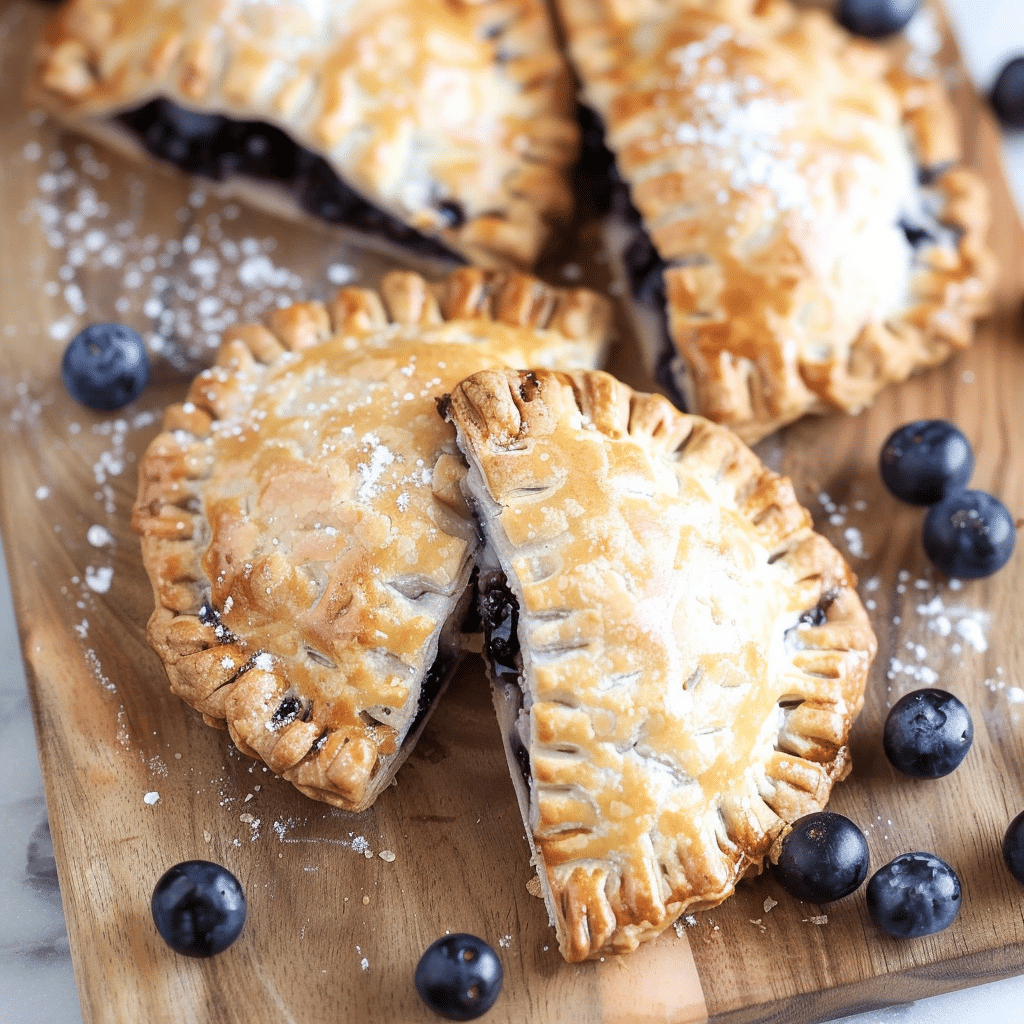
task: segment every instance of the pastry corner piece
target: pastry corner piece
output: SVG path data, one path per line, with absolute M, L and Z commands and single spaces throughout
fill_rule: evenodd
M 412 272 L 392 272 L 377 290 L 345 288 L 329 303 L 307 302 L 276 311 L 268 324 L 229 330 L 212 367 L 197 376 L 184 401 L 171 406 L 141 462 L 133 520 L 155 596 L 147 637 L 165 666 L 172 690 L 213 725 L 227 728 L 236 745 L 310 796 L 354 812 L 367 808 L 393 779 L 464 652 L 463 618 L 470 604 L 477 535 L 459 488 L 465 466 L 454 445 L 454 430 L 437 415 L 435 400 L 472 371 L 506 365 L 595 366 L 603 351 L 609 313 L 604 299 L 580 289 L 551 289 L 531 277 L 465 268 L 434 285 Z
M 488 267 L 529 269 L 573 206 L 567 173 L 579 150 L 570 72 L 558 48 L 544 0 L 476 0 L 457 4 L 442 0 L 359 0 L 339 4 L 313 0 L 203 0 L 67 0 L 49 18 L 38 41 L 28 96 L 65 123 L 133 154 L 148 153 L 187 172 L 222 180 L 238 197 L 278 213 L 354 229 L 365 240 L 430 262 L 463 260 Z
M 604 372 L 523 372 L 494 367 L 462 381 L 442 405 L 470 467 L 462 485 L 485 538 L 477 557 L 486 654 L 507 754 L 543 890 L 562 954 L 570 962 L 630 951 L 661 932 L 685 911 L 715 906 L 731 894 L 740 878 L 760 871 L 774 841 L 797 818 L 826 805 L 832 786 L 851 769 L 847 735 L 860 708 L 876 642 L 845 559 L 816 532 L 786 479 L 767 469 L 732 432 L 703 418 L 681 413 L 661 396 L 637 393 Z
M 955 113 L 941 81 L 912 74 L 894 50 L 847 34 L 826 11 L 801 9 L 786 0 L 671 0 L 658 4 L 604 0 L 556 0 L 586 104 L 596 115 L 614 158 L 618 185 L 605 233 L 631 303 L 649 367 L 678 405 L 730 426 L 749 443 L 808 413 L 862 410 L 886 386 L 939 363 L 971 342 L 976 321 L 990 306 L 996 264 L 987 244 L 988 198 L 982 178 L 962 165 Z

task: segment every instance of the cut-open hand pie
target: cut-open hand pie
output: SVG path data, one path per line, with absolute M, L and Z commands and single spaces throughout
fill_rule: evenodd
M 961 166 L 952 109 L 938 81 L 914 77 L 877 44 L 852 38 L 823 11 L 798 10 L 786 0 L 557 0 L 586 105 L 595 112 L 621 181 L 607 225 L 609 243 L 626 283 L 650 367 L 679 405 L 731 426 L 749 442 L 806 413 L 862 409 L 882 387 L 939 362 L 971 341 L 975 318 L 988 308 L 993 262 L 984 242 L 988 204 L 981 179 Z
M 833 783 L 849 770 L 848 732 L 861 704 L 875 639 L 844 559 L 811 525 L 788 480 L 767 469 L 730 430 L 676 410 L 664 397 L 636 393 L 606 373 L 488 369 L 463 381 L 441 405 L 470 464 L 463 487 L 484 534 L 479 583 L 485 642 L 508 757 L 561 952 L 571 962 L 630 950 L 665 929 L 683 910 L 713 906 L 729 895 L 742 875 L 759 870 L 774 841 L 793 819 L 824 806 Z
M 473 370 L 504 365 L 595 366 L 602 352 L 608 311 L 603 299 L 583 290 L 553 290 L 532 278 L 464 269 L 432 288 L 419 275 L 395 272 L 383 280 L 380 292 L 343 288 L 331 304 L 305 303 L 276 312 L 268 328 L 253 325 L 228 331 L 215 365 L 196 378 L 185 402 L 172 406 L 142 461 L 134 520 L 157 605 L 148 625 L 149 640 L 164 662 L 173 690 L 213 724 L 225 724 L 236 744 L 309 795 L 353 811 L 367 807 L 393 777 L 458 661 L 477 538 L 459 489 L 465 466 L 454 445 L 454 430 L 437 415 L 435 400 Z
M 69 0 L 50 18 L 41 37 L 30 96 L 65 121 L 123 147 L 146 150 L 191 172 L 228 180 L 245 198 L 276 210 L 349 226 L 419 256 L 453 260 L 456 255 L 486 266 L 531 267 L 555 224 L 569 216 L 571 199 L 566 171 L 576 157 L 578 136 L 570 78 L 542 0 L 360 0 L 333 4 L 315 0 Z

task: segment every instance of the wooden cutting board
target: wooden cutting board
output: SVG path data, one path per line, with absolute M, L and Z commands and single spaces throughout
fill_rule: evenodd
M 464 668 L 394 787 L 371 811 L 355 817 L 307 800 L 239 753 L 173 696 L 143 634 L 152 599 L 129 522 L 137 457 L 158 428 L 161 408 L 183 395 L 189 375 L 211 355 L 203 339 L 234 314 L 248 320 L 278 301 L 324 295 L 346 277 L 372 284 L 386 265 L 330 237 L 287 227 L 174 176 L 143 172 L 60 131 L 17 102 L 42 6 L 0 0 L 0 387 L 0 517 L 28 674 L 74 964 L 86 1022 L 432 1022 L 412 987 L 413 966 L 428 943 L 448 930 L 476 932 L 496 948 L 505 967 L 505 988 L 488 1022 L 811 1022 L 1016 973 L 1024 968 L 1024 891 L 1003 868 L 999 847 L 1006 824 L 1024 805 L 1024 550 L 992 579 L 956 587 L 929 568 L 918 537 L 923 514 L 886 496 L 875 469 L 880 442 L 896 424 L 925 415 L 955 420 L 972 440 L 978 460 L 973 485 L 999 494 L 1016 516 L 1024 515 L 1024 416 L 1015 392 L 1024 376 L 1024 236 L 1001 172 L 996 128 L 967 84 L 951 42 L 943 52 L 967 138 L 967 158 L 991 183 L 995 216 L 991 239 L 1002 265 L 997 308 L 969 353 L 883 396 L 868 414 L 800 423 L 759 447 L 767 462 L 791 475 L 819 525 L 855 566 L 881 643 L 865 707 L 853 733 L 854 775 L 836 790 L 832 806 L 857 821 L 869 837 L 873 869 L 907 850 L 929 850 L 956 866 L 964 885 L 964 909 L 948 931 L 916 941 L 895 941 L 872 927 L 861 892 L 825 908 L 793 901 L 767 878 L 746 885 L 720 909 L 686 918 L 653 945 L 622 961 L 567 966 L 557 952 L 542 903 L 527 891 L 532 869 L 482 672 L 474 662 Z M 148 903 L 154 882 L 169 865 L 194 856 L 222 862 L 244 882 L 250 917 L 240 940 L 219 958 L 196 962 L 170 953 L 152 927 Z M 71 402 L 59 383 L 59 361 L 66 339 L 88 321 L 122 319 L 161 339 L 153 383 L 141 400 L 118 417 L 94 415 Z M 897 778 L 881 753 L 880 732 L 888 707 L 904 692 L 932 682 L 960 694 L 975 718 L 976 745 L 960 770 L 940 781 Z M 550 262 L 548 276 L 601 284 L 600 267 L 580 255 L 596 249 L 588 235 Z M 623 334 L 611 369 L 644 387 L 631 341 Z

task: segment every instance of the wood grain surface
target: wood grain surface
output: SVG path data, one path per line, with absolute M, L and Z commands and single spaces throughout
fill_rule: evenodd
M 881 645 L 853 738 L 854 774 L 834 792 L 832 807 L 856 820 L 868 835 L 873 869 L 907 850 L 929 850 L 954 865 L 964 884 L 964 908 L 951 928 L 911 942 L 888 938 L 871 924 L 862 891 L 826 908 L 795 901 L 766 878 L 747 884 L 719 909 L 689 917 L 651 946 L 621 961 L 570 966 L 560 960 L 542 903 L 526 890 L 533 871 L 483 674 L 475 661 L 465 665 L 396 784 L 370 811 L 356 817 L 307 800 L 249 760 L 172 695 L 143 634 L 152 599 L 129 522 L 137 457 L 157 430 L 162 406 L 183 396 L 190 375 L 212 355 L 208 341 L 233 314 L 247 321 L 280 301 L 325 296 L 345 277 L 373 284 L 386 263 L 339 240 L 240 209 L 208 186 L 133 166 L 60 130 L 17 102 L 42 5 L 0 0 L 0 469 L 0 518 L 28 675 L 76 976 L 86 1022 L 409 1022 L 437 1020 L 418 1002 L 411 976 L 421 950 L 444 931 L 473 931 L 494 945 L 505 967 L 505 986 L 488 1022 L 811 1022 L 1024 971 L 1024 891 L 1001 864 L 1000 843 L 1006 824 L 1024 805 L 1024 550 L 992 579 L 958 586 L 929 568 L 920 544 L 921 512 L 889 498 L 877 478 L 877 452 L 888 431 L 922 415 L 955 420 L 974 444 L 978 465 L 971 485 L 998 494 L 1017 518 L 1024 514 L 1024 417 L 1016 392 L 1023 377 L 1024 235 L 1001 173 L 996 130 L 961 72 L 951 42 L 942 57 L 953 78 L 970 162 L 990 180 L 995 212 L 992 241 L 1002 265 L 997 307 L 968 353 L 890 392 L 865 415 L 802 422 L 758 446 L 765 461 L 791 475 L 820 530 L 845 552 L 858 575 Z M 153 884 L 167 866 L 193 856 L 222 862 L 244 882 L 250 915 L 239 942 L 218 958 L 199 962 L 172 954 L 155 934 L 148 906 Z M 153 383 L 139 402 L 115 416 L 94 415 L 73 403 L 59 383 L 60 355 L 71 332 L 97 320 L 124 320 L 146 333 L 156 356 Z M 887 710 L 904 692 L 931 683 L 957 692 L 975 717 L 975 748 L 954 775 L 930 783 L 897 777 L 881 753 L 880 732 Z M 550 278 L 603 284 L 592 231 L 585 231 L 545 266 Z M 622 334 L 610 368 L 635 385 L 646 386 L 631 340 Z

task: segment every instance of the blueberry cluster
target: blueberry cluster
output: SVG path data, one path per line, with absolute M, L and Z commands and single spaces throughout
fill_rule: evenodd
M 1014 550 L 1016 527 L 1010 513 L 1000 500 L 987 492 L 967 488 L 974 466 L 974 456 L 967 438 L 957 427 L 943 420 L 920 420 L 903 425 L 891 433 L 882 447 L 879 463 L 883 481 L 894 496 L 912 504 L 928 506 L 922 534 L 925 553 L 936 568 L 950 576 L 961 579 L 977 579 L 991 575 L 1005 565 Z

